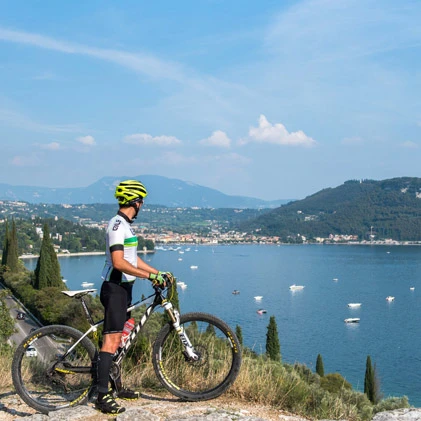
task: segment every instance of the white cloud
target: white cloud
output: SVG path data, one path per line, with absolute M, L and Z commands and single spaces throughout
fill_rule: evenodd
M 213 132 L 211 136 L 205 139 L 200 140 L 200 144 L 207 146 L 213 146 L 226 148 L 230 148 L 231 144 L 231 140 L 227 135 L 225 132 L 218 130 Z
M 34 155 L 30 156 L 23 156 L 19 155 L 21 156 L 14 156 L 11 161 L 12 165 L 20 167 L 30 167 L 37 166 L 41 163 L 38 157 Z
M 8 109 L 0 108 L 0 121 L 9 126 L 18 128 L 24 130 L 36 132 L 42 132 L 65 133 L 77 133 L 82 131 L 82 128 L 75 125 L 55 125 L 40 123 L 31 119 L 31 118 L 18 112 Z
M 40 147 L 41 149 L 52 150 L 59 150 L 60 148 L 60 144 L 57 142 L 51 142 L 47 144 L 41 144 Z
M 53 38 L 34 33 L 21 31 L 15 31 L 0 27 L 0 40 L 27 45 L 31 45 L 36 47 L 68 54 L 83 55 L 110 62 L 115 63 L 138 73 L 145 74 L 150 77 L 156 79 L 158 78 L 171 80 L 191 87 L 207 93 L 209 95 L 213 95 L 212 89 L 205 80 L 192 74 L 192 72 L 177 63 L 163 60 L 149 54 L 133 53 L 117 50 L 101 48 L 97 48 L 70 42 L 53 39 Z
M 418 149 L 420 145 L 415 142 L 411 141 L 406 141 L 402 143 L 401 142 L 401 146 L 405 148 L 412 149 Z
M 173 136 L 167 136 L 163 135 L 154 137 L 148 134 L 134 134 L 126 136 L 123 140 L 123 142 L 136 145 L 155 146 L 168 146 L 177 145 L 182 143 L 180 140 Z
M 94 137 L 90 135 L 85 136 L 79 137 L 76 140 L 86 146 L 94 146 L 96 143 Z
M 301 130 L 296 132 L 289 133 L 283 124 L 277 123 L 273 125 L 268 121 L 264 115 L 260 115 L 259 122 L 259 127 L 250 127 L 248 137 L 240 140 L 239 143 L 240 145 L 252 142 L 263 143 L 267 143 L 290 146 L 313 146 L 317 143 L 315 140 L 308 136 Z

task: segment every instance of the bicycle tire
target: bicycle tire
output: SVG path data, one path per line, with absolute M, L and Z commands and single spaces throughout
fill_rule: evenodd
M 17 348 L 12 363 L 12 379 L 16 391 L 26 404 L 44 414 L 60 409 L 85 403 L 93 384 L 93 377 L 92 362 L 95 357 L 96 349 L 92 342 L 86 336 L 64 360 L 63 354 L 84 334 L 70 326 L 52 325 L 38 329 L 27 336 Z
M 240 344 L 235 334 L 227 324 L 215 316 L 205 313 L 196 312 L 183 314 L 180 318 L 180 326 L 184 328 L 191 343 L 200 357 L 198 361 L 190 361 L 183 353 L 183 348 L 179 337 L 171 322 L 166 324 L 158 334 L 153 346 L 153 354 L 152 359 L 155 372 L 162 385 L 175 396 L 188 401 L 200 401 L 214 399 L 226 391 L 236 379 L 240 371 L 242 357 Z

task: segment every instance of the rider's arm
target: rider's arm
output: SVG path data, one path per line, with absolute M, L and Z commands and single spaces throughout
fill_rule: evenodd
M 149 278 L 150 273 L 158 274 L 158 270 L 145 263 L 143 260 L 138 257 L 137 262 L 138 267 L 133 266 L 131 263 L 124 259 L 124 250 L 115 250 L 111 252 L 111 258 L 113 267 L 117 270 L 127 274 L 135 276 L 141 278 Z

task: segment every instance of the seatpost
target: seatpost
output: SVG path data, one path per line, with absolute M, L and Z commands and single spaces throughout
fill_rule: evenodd
M 79 298 L 81 299 L 82 306 L 83 308 L 88 321 L 89 322 L 91 326 L 95 324 L 87 306 L 87 305 L 83 297 Z

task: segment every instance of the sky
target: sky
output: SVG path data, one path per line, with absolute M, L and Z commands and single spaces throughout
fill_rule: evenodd
M 254 197 L 266 200 L 303 198 L 325 188 L 338 186 L 350 179 L 385 179 L 405 176 L 420 177 L 421 150 L 421 0 L 261 0 L 141 1 L 74 0 L 70 2 L 25 0 L 0 1 L 0 131 L 2 148 L 0 171 L 0 183 L 49 187 L 85 187 L 106 176 L 134 176 L 151 174 L 184 180 L 219 190 L 225 194 Z

